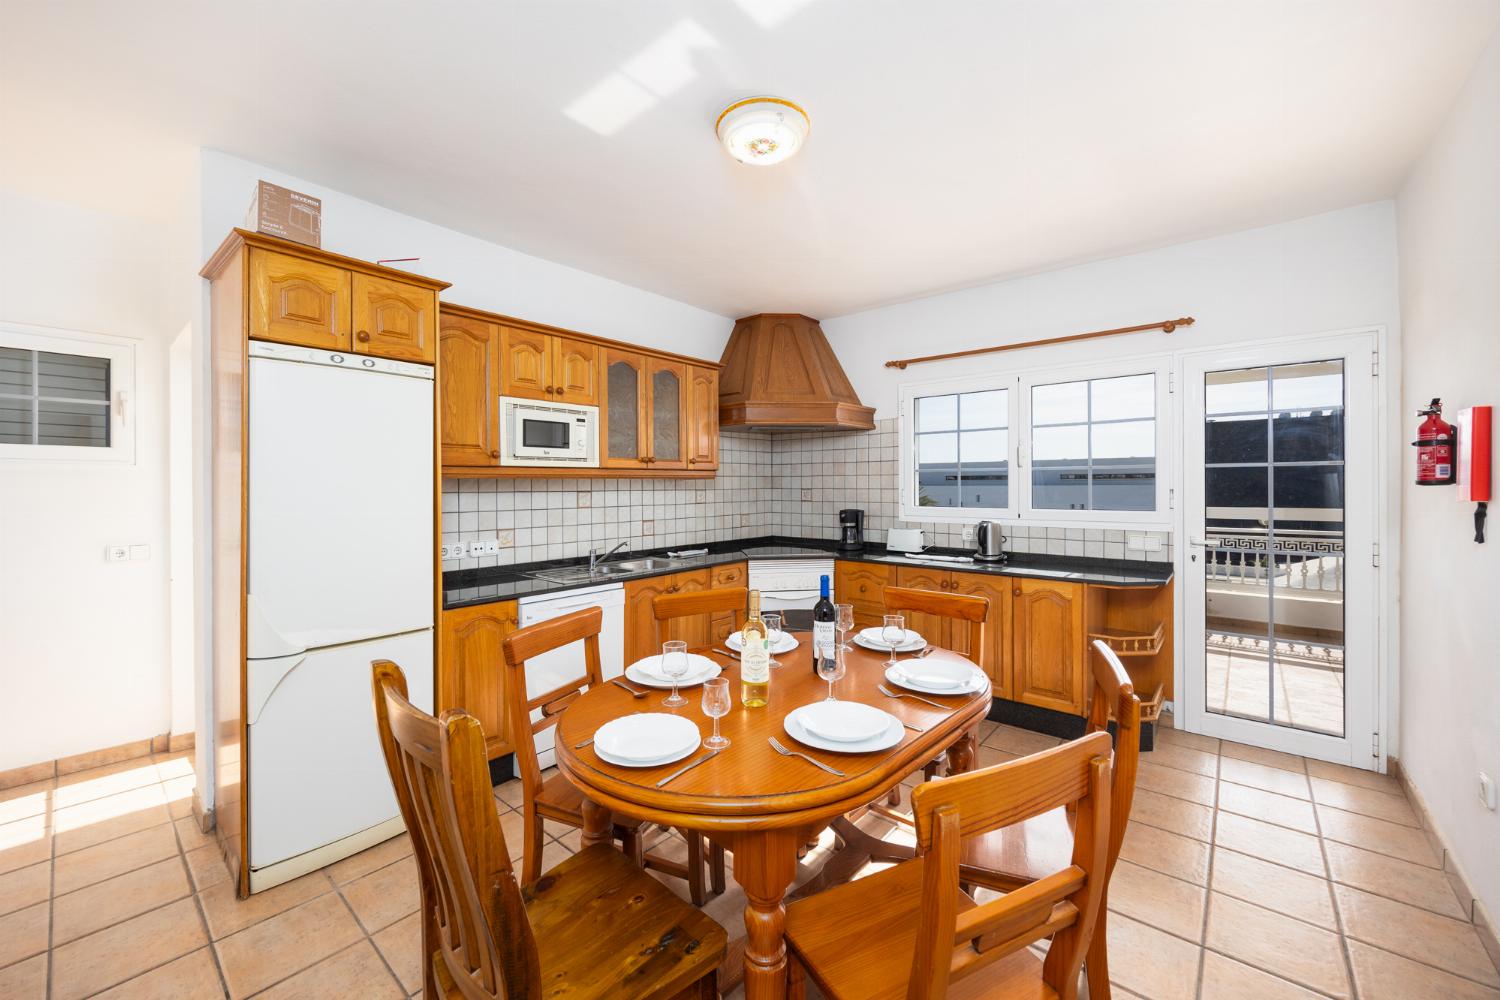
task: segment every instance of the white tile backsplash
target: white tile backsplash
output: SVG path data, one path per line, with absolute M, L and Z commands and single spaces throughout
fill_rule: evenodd
M 850 506 L 866 510 L 866 538 L 883 542 L 890 527 L 921 527 L 932 545 L 963 548 L 965 524 L 905 522 L 899 519 L 898 450 L 895 418 L 880 420 L 870 432 L 765 433 L 736 430 L 721 431 L 720 468 L 715 479 L 444 479 L 442 488 L 443 544 L 483 541 L 509 532 L 512 544 L 493 556 L 445 560 L 445 570 L 583 557 L 593 548 L 607 548 L 624 539 L 634 549 L 681 546 L 773 534 L 828 539 L 838 538 L 837 511 Z M 1163 540 L 1159 552 L 1127 548 L 1124 530 L 1014 524 L 1006 526 L 1008 552 L 1162 561 L 1173 559 L 1170 532 L 1140 532 Z

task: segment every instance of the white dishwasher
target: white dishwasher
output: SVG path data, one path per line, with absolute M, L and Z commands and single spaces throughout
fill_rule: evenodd
M 518 598 L 519 626 L 524 627 L 591 607 L 600 607 L 603 611 L 599 645 L 601 671 L 605 679 L 620 676 L 624 671 L 624 585 L 618 583 L 564 592 L 560 594 Z M 528 698 L 550 691 L 564 683 L 584 676 L 587 670 L 583 642 L 579 641 L 533 658 L 526 662 Z M 553 727 L 535 734 L 539 768 L 546 769 L 554 764 Z M 541 718 L 540 709 L 533 712 L 533 722 Z
M 834 574 L 834 559 L 812 559 L 752 560 L 748 562 L 748 589 L 760 591 L 762 611 L 777 612 L 790 609 L 812 610 L 820 595 L 820 576 L 828 576 L 832 586 Z

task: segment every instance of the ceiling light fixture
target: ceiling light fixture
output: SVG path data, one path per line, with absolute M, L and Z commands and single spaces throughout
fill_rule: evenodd
M 723 111 L 716 122 L 716 134 L 731 156 L 742 163 L 764 166 L 780 163 L 795 154 L 805 142 L 810 128 L 810 120 L 805 110 L 793 102 L 773 97 L 756 97 L 733 103 Z

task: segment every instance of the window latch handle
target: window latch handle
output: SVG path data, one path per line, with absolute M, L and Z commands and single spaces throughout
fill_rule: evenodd
M 127 421 L 127 414 L 128 394 L 126 390 L 117 390 L 115 394 L 116 410 L 117 415 L 122 424 Z

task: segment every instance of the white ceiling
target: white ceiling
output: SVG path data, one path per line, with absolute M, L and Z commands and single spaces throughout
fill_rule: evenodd
M 200 145 L 221 149 L 441 224 L 732 316 L 774 310 L 828 317 L 923 294 L 1389 197 L 1441 119 L 1500 17 L 1497 0 L 747 0 L 481 2 L 109 0 L 2 0 L 0 68 L 6 184 L 146 212 L 166 176 L 163 157 Z M 736 165 L 716 145 L 711 126 L 723 105 L 760 92 L 791 98 L 809 109 L 813 132 L 801 155 L 771 170 Z

